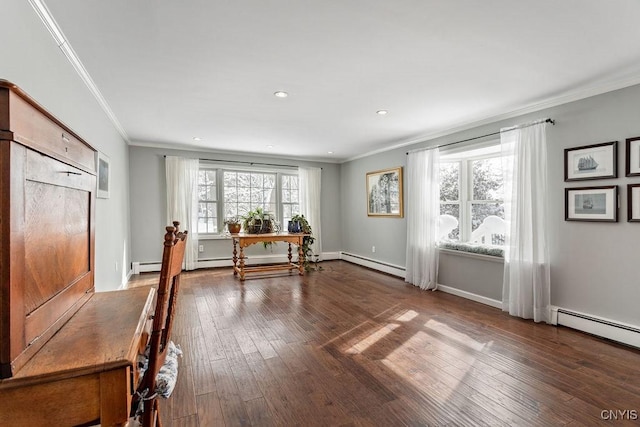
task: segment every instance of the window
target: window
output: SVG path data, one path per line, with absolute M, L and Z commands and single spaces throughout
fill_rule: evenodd
M 504 245 L 505 241 L 502 164 L 499 145 L 492 146 L 458 153 L 441 156 L 440 167 L 440 216 L 441 239 L 462 242 L 467 242 L 486 245 Z
M 224 193 L 224 217 L 237 216 L 245 215 L 249 211 L 260 207 L 265 211 L 276 213 L 276 181 L 277 177 L 276 173 L 249 172 L 243 171 L 223 171 Z
M 299 198 L 298 175 L 282 175 L 282 184 L 281 188 L 282 192 L 282 227 L 286 226 L 289 220 L 295 215 L 300 213 Z
M 259 207 L 266 211 L 273 213 L 281 224 L 286 227 L 287 221 L 294 215 L 299 213 L 299 183 L 297 174 L 274 171 L 235 170 L 215 168 L 207 164 L 201 164 L 199 175 L 199 181 L 198 232 L 202 234 L 215 234 L 224 231 L 224 219 L 236 216 L 241 216 Z
M 198 180 L 198 233 L 218 233 L 217 194 L 217 183 L 216 170 L 208 169 L 200 169 Z

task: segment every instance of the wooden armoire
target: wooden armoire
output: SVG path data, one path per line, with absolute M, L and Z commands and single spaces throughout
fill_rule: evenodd
M 12 83 L 0 79 L 0 378 L 12 377 L 94 293 L 94 232 L 96 173 L 96 152 L 91 146 Z

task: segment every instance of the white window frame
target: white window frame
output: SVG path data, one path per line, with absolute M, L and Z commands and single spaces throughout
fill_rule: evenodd
M 216 172 L 216 200 L 201 200 L 198 196 L 198 213 L 199 211 L 200 203 L 215 202 L 216 206 L 217 232 L 209 233 L 211 232 L 200 232 L 198 229 L 198 234 L 202 236 L 212 235 L 216 235 L 220 234 L 222 229 L 220 224 L 224 225 L 224 217 L 221 224 L 221 219 L 220 188 L 220 173 L 216 168 L 212 167 L 204 167 L 201 163 L 199 167 L 199 172 L 205 170 L 212 171 Z M 198 176 L 198 191 L 201 184 Z M 197 225 L 199 228 L 200 217 L 198 214 L 198 221 Z
M 473 200 L 473 182 L 472 165 L 473 161 L 491 158 L 501 158 L 499 141 L 492 141 L 483 145 L 456 151 L 450 154 L 444 152 L 441 156 L 440 163 L 459 163 L 460 167 L 458 186 L 458 195 L 459 199 L 457 203 L 459 207 L 459 243 L 468 243 L 471 238 L 472 230 L 472 208 L 473 204 L 486 203 L 496 203 L 496 200 Z M 455 204 L 457 201 L 444 201 L 440 200 L 440 204 Z M 501 203 L 504 204 L 504 200 L 500 200 Z
M 199 233 L 199 238 L 214 238 L 224 235 L 226 231 L 226 227 L 224 224 L 225 218 L 224 214 L 225 210 L 224 189 L 224 172 L 264 173 L 276 175 L 275 196 L 275 212 L 271 212 L 276 216 L 276 221 L 280 222 L 282 227 L 286 229 L 287 224 L 282 224 L 283 215 L 282 188 L 283 176 L 286 175 L 299 177 L 297 169 L 290 169 L 247 167 L 242 167 L 212 164 L 207 162 L 200 162 L 199 170 L 216 170 L 217 212 L 217 233 Z M 298 179 L 298 193 L 300 190 Z

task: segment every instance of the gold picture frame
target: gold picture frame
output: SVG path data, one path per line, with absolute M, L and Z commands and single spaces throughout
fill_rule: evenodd
M 403 217 L 403 180 L 402 167 L 395 167 L 366 173 L 367 216 L 375 217 Z

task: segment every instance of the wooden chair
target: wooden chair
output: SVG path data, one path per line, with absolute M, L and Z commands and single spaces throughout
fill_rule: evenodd
M 187 231 L 179 232 L 179 222 L 174 221 L 172 226 L 167 226 L 164 238 L 164 245 L 162 263 L 151 335 L 149 341 L 149 353 L 148 366 L 139 383 L 133 407 L 135 408 L 142 402 L 142 423 L 144 427 L 161 426 L 158 409 L 157 380 L 158 373 L 165 362 L 170 340 L 177 299 L 186 243 Z

